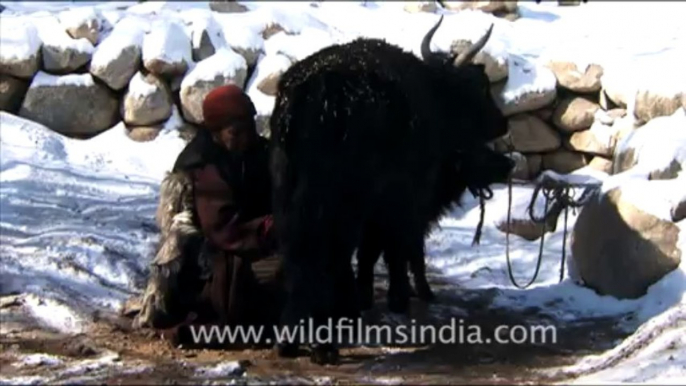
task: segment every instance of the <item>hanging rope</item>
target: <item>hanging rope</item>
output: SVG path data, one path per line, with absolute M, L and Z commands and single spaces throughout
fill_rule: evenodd
M 572 184 L 566 181 L 561 181 L 544 175 L 534 189 L 532 197 L 527 209 L 531 221 L 541 225 L 541 232 L 538 257 L 534 274 L 530 281 L 524 285 L 519 284 L 514 277 L 510 257 L 510 244 L 509 240 L 511 220 L 513 178 L 511 174 L 508 178 L 508 205 L 506 229 L 506 256 L 509 278 L 513 285 L 520 289 L 526 289 L 535 282 L 539 274 L 542 261 L 545 234 L 549 226 L 554 232 L 560 212 L 564 210 L 564 223 L 562 253 L 559 281 L 563 280 L 566 261 L 566 243 L 568 231 L 568 212 L 571 207 L 576 216 L 576 209 L 584 205 L 598 188 L 597 184 Z M 539 218 L 534 213 L 535 204 L 540 193 L 543 192 L 545 203 L 543 215 Z M 507 140 L 508 152 L 511 156 L 515 149 L 510 136 Z M 574 199 L 577 186 L 584 186 L 584 191 L 578 200 Z M 548 208 L 551 201 L 553 202 L 552 208 Z

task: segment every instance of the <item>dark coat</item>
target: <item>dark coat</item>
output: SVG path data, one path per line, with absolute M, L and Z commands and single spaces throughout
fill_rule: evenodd
M 169 332 L 170 328 L 176 331 L 172 335 L 178 340 L 178 328 L 189 323 L 244 325 L 251 324 L 266 325 L 278 323 L 282 300 L 281 260 L 275 253 L 275 239 L 271 225 L 271 186 L 268 165 L 267 141 L 261 138 L 242 156 L 235 156 L 216 144 L 202 131 L 187 146 L 179 156 L 173 170 L 163 183 L 158 211 L 158 215 L 162 236 L 161 244 L 145 297 L 143 317 L 151 327 Z M 188 227 L 196 232 L 172 231 L 181 221 L 188 221 Z M 181 181 L 180 188 L 173 189 L 167 184 L 174 176 Z M 182 201 L 185 205 L 171 205 Z

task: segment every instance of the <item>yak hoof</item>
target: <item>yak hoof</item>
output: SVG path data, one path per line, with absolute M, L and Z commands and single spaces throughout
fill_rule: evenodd
M 394 296 L 388 298 L 388 309 L 393 313 L 403 314 L 407 312 L 409 308 L 409 296 Z
M 313 345 L 312 348 L 310 359 L 312 363 L 320 365 L 335 365 L 339 363 L 339 353 L 338 349 L 331 344 L 322 344 L 320 345 Z
M 296 358 L 299 354 L 299 345 L 292 343 L 278 343 L 274 345 L 274 349 L 278 357 L 287 358 Z
M 417 295 L 417 297 L 423 301 L 427 302 L 431 302 L 435 299 L 435 295 L 431 289 L 428 283 L 417 283 L 415 284 Z

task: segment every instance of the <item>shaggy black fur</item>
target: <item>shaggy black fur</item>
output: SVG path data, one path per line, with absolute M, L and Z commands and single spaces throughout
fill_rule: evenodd
M 398 313 L 407 310 L 410 290 L 407 268 L 411 261 L 418 293 L 423 296 L 431 292 L 424 276 L 424 239 L 432 224 L 456 203 L 466 189 L 483 189 L 493 182 L 505 180 L 512 167 L 510 160 L 487 149 L 484 143 L 507 133 L 507 122 L 491 98 L 489 81 L 482 65 L 469 64 L 459 69 L 454 67 L 447 56 L 435 56 L 427 63 L 393 45 L 375 39 L 359 39 L 347 44 L 328 47 L 293 65 L 281 78 L 271 122 L 273 196 L 275 223 L 284 257 L 289 297 L 282 321 L 293 327 L 310 316 L 316 325 L 331 317 L 356 317 L 361 303 L 369 307 L 374 264 L 382 252 L 388 265 L 390 280 L 388 295 L 390 309 Z M 358 245 L 358 285 L 363 299 L 358 299 L 351 258 Z M 314 361 L 331 361 L 334 351 L 315 350 Z

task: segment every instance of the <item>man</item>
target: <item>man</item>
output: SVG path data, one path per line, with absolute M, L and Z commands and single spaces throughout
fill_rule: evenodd
M 178 344 L 189 338 L 188 326 L 204 324 L 227 325 L 273 325 L 278 323 L 284 294 L 280 258 L 275 255 L 276 248 L 271 213 L 271 183 L 268 164 L 268 141 L 257 134 L 254 117 L 256 112 L 251 99 L 236 85 L 225 85 L 212 90 L 203 101 L 204 126 L 180 154 L 171 173 L 166 176 L 161 185 L 159 204 L 156 217 L 161 233 L 159 248 L 153 262 L 141 310 L 134 320 L 134 327 L 153 327 Z

